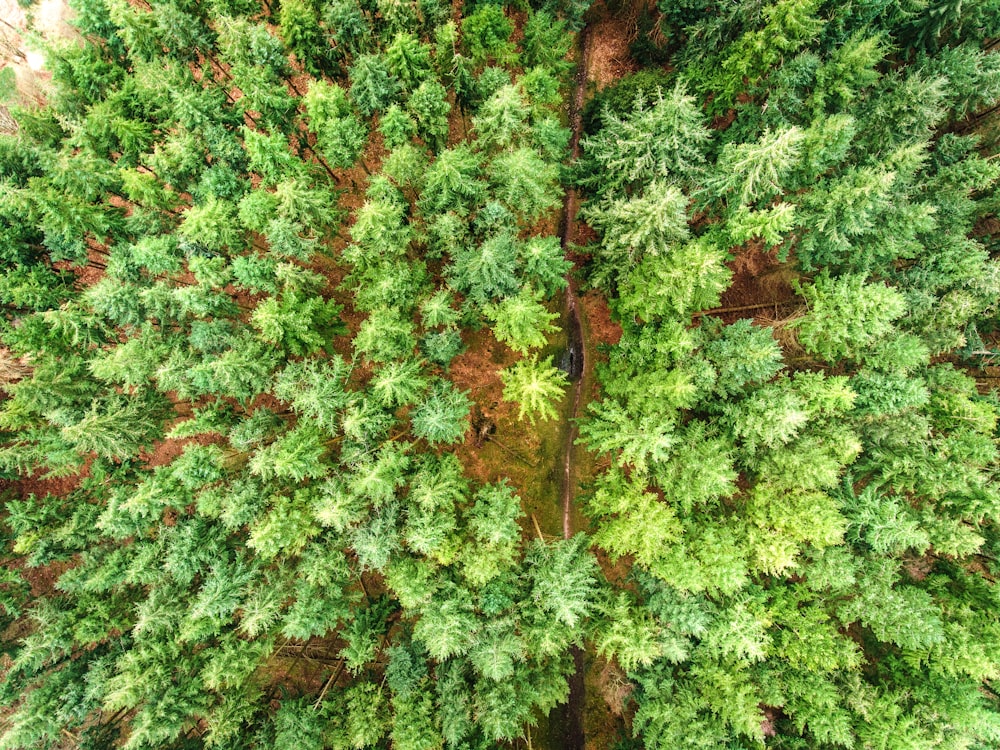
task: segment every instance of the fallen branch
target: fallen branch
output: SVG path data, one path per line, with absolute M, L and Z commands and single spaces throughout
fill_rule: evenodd
M 345 663 L 345 659 L 340 659 L 340 664 L 336 672 L 335 671 L 326 682 L 317 700 L 313 705 L 314 710 L 318 709 L 329 688 L 339 677 L 343 670 Z
M 519 453 L 510 448 L 495 438 L 488 435 L 486 439 L 498 446 L 510 456 L 532 468 L 537 468 L 538 462 L 529 460 Z
M 788 300 L 762 303 L 740 306 L 705 310 L 693 313 L 693 317 L 698 317 L 706 315 L 724 314 L 734 312 L 739 312 L 783 306 L 797 302 L 799 298 L 793 298 Z
M 531 514 L 531 518 L 537 535 L 539 540 L 540 541 L 545 542 L 544 537 L 541 531 L 537 520 L 534 514 Z

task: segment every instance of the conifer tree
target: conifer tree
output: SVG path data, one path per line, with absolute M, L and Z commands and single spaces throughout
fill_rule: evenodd
M 537 416 L 544 420 L 558 417 L 553 401 L 562 397 L 566 376 L 551 364 L 551 359 L 541 362 L 536 355 L 529 358 L 521 360 L 502 372 L 501 376 L 504 382 L 504 399 L 519 404 L 518 416 L 521 420 L 527 415 L 532 423 Z

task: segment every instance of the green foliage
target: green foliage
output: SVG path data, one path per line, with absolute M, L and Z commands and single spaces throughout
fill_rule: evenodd
M 582 141 L 586 156 L 583 183 L 601 195 L 613 196 L 625 188 L 654 181 L 674 178 L 689 179 L 697 177 L 702 173 L 711 136 L 695 98 L 689 94 L 681 83 L 677 83 L 666 95 L 658 87 L 649 98 L 641 91 L 628 101 L 629 111 L 620 116 L 609 109 L 602 114 L 603 128 Z
M 470 403 L 466 394 L 457 390 L 450 382 L 441 380 L 433 385 L 428 396 L 412 413 L 412 422 L 414 434 L 431 442 L 449 444 L 457 442 L 463 437 L 467 429 Z
M 416 403 L 426 388 L 426 383 L 421 376 L 419 364 L 413 360 L 408 362 L 391 362 L 380 368 L 373 378 L 370 384 L 372 393 L 380 404 L 390 408 Z
M 510 148 L 526 134 L 529 109 L 521 91 L 514 85 L 503 85 L 484 102 L 472 120 L 477 136 L 477 145 L 485 149 L 497 149 Z M 483 6 L 487 8 L 498 6 Z
M 524 36 L 522 44 L 522 62 L 526 69 L 541 66 L 548 68 L 559 68 L 571 47 L 571 36 L 566 33 L 566 24 L 564 20 L 555 17 L 550 13 L 543 10 L 530 12 L 523 30 Z
M 956 392 L 928 361 L 954 357 L 965 330 L 954 327 L 984 310 L 972 289 L 991 287 L 996 271 L 969 243 L 970 224 L 956 217 L 985 214 L 936 181 L 941 164 L 974 196 L 978 167 L 964 165 L 950 133 L 976 130 L 951 119 L 994 84 L 977 51 L 961 44 L 957 11 L 941 24 L 958 35 L 934 47 L 910 46 L 923 24 L 898 9 L 837 8 L 793 0 L 768 4 L 741 3 L 726 9 L 688 2 L 661 2 L 667 64 L 678 83 L 669 109 L 650 74 L 634 81 L 642 96 L 608 90 L 604 117 L 592 113 L 577 181 L 588 194 L 587 218 L 601 236 L 590 267 L 591 282 L 608 290 L 624 331 L 601 375 L 603 396 L 579 430 L 588 447 L 611 456 L 613 466 L 595 481 L 588 504 L 595 541 L 632 574 L 604 603 L 594 631 L 597 650 L 616 659 L 635 687 L 633 726 L 643 747 L 859 746 L 876 741 L 916 747 L 938 742 L 972 746 L 993 741 L 996 705 L 985 708 L 992 719 L 941 732 L 941 717 L 967 717 L 964 691 L 977 692 L 976 677 L 940 693 L 934 653 L 968 652 L 949 625 L 964 576 L 983 580 L 972 555 L 995 533 L 961 500 L 994 450 L 970 435 L 993 420 L 971 403 L 962 407 L 962 426 L 934 410 Z M 722 297 L 734 271 L 770 246 L 784 265 L 755 278 L 752 298 L 745 283 Z M 754 306 L 787 281 L 808 307 L 763 313 Z M 726 321 L 740 313 L 755 317 L 728 325 L 708 317 L 692 328 L 689 316 L 721 303 Z M 957 439 L 973 452 L 950 455 L 953 472 L 942 472 L 941 448 Z M 952 251 L 976 267 L 959 294 Z M 688 151 L 661 148 L 686 129 Z M 687 629 L 691 610 L 700 612 L 697 629 Z M 701 111 L 714 115 L 713 132 L 706 130 Z
M 812 286 L 802 287 L 802 293 L 810 306 L 810 313 L 795 323 L 802 346 L 830 362 L 846 358 L 858 358 L 875 343 L 894 332 L 894 321 L 905 313 L 905 298 L 894 289 L 878 283 L 867 284 L 863 274 L 853 274 L 832 278 L 826 274 L 817 277 Z
M 520 255 L 524 270 L 528 280 L 547 295 L 551 295 L 566 286 L 566 276 L 573 264 L 564 255 L 558 237 L 532 237 L 520 247 Z
M 60 434 L 75 450 L 82 454 L 94 453 L 100 457 L 119 460 L 129 458 L 137 454 L 142 447 L 151 445 L 162 433 L 162 404 L 155 399 L 125 398 L 118 396 L 110 396 L 105 399 L 93 403 L 88 410 L 77 418 L 68 419 L 61 427 Z
M 295 56 L 304 69 L 314 76 L 320 76 L 328 66 L 328 50 L 314 5 L 306 0 L 287 0 L 281 4 L 279 20 L 281 37 L 287 47 Z
M 392 104 L 386 110 L 380 121 L 380 131 L 383 136 L 387 148 L 395 149 L 409 142 L 416 133 L 416 122 L 408 113 L 396 104 Z
M 541 362 L 536 355 L 521 360 L 501 372 L 501 377 L 504 383 L 504 400 L 519 403 L 518 418 L 523 419 L 527 415 L 531 424 L 537 416 L 544 420 L 558 417 L 558 413 L 553 402 L 562 397 L 567 378 L 565 374 L 552 365 L 551 357 Z
M 550 313 L 540 302 L 541 295 L 526 287 L 515 297 L 508 297 L 498 304 L 488 305 L 483 310 L 492 323 L 495 337 L 521 354 L 526 354 L 530 349 L 542 347 L 547 343 L 546 335 L 560 330 L 551 322 L 560 316 L 556 313 Z
M 735 205 L 756 205 L 782 192 L 782 185 L 788 175 L 798 164 L 801 157 L 801 147 L 805 137 L 802 131 L 794 127 L 772 133 L 766 131 L 755 143 L 726 144 L 719 157 L 720 167 L 707 183 L 706 189 L 710 197 L 725 200 Z
M 467 516 L 469 527 L 477 541 L 489 545 L 509 545 L 517 542 L 520 537 L 520 530 L 516 522 L 524 515 L 520 503 L 520 499 L 506 482 L 485 487 L 477 493 L 475 502 Z
M 448 271 L 452 285 L 458 290 L 477 303 L 484 305 L 495 299 L 507 297 L 518 292 L 520 285 L 517 275 L 518 241 L 508 230 L 489 237 L 480 246 L 462 247 L 456 251 Z
M 540 609 L 568 628 L 575 628 L 592 608 L 591 602 L 596 581 L 597 564 L 595 559 L 586 552 L 587 538 L 581 533 L 571 538 L 548 544 L 538 541 L 534 542 L 527 555 L 527 562 L 531 571 L 531 594 Z
M 212 197 L 204 205 L 191 207 L 185 214 L 184 220 L 178 230 L 180 237 L 195 246 L 210 251 L 221 251 L 225 249 L 237 252 L 241 247 L 241 234 L 238 224 L 235 220 L 235 207 L 227 201 Z
M 516 59 L 516 53 L 513 45 L 509 40 L 513 31 L 513 24 L 505 17 L 502 5 L 488 3 L 482 5 L 474 12 L 462 19 L 462 41 L 474 63 L 478 66 L 491 62 L 507 65 L 512 65 Z
M 18 133 L 0 138 L 0 254 L 4 255 L 0 469 L 14 490 L 5 505 L 0 610 L 7 633 L 2 747 L 166 747 L 481 747 L 523 744 L 527 729 L 567 697 L 572 644 L 611 660 L 603 677 L 643 747 L 995 747 L 1000 741 L 991 682 L 999 675 L 1000 631 L 995 621 L 998 407 L 988 379 L 997 313 L 995 103 L 999 90 L 997 2 L 928 4 L 665 0 L 639 15 L 636 51 L 655 49 L 665 73 L 645 71 L 593 98 L 582 160 L 565 170 L 571 134 L 560 110 L 585 1 L 516 9 L 483 2 L 461 9 L 436 0 L 73 2 L 80 38 L 46 45 L 51 81 L 43 104 L 12 109 Z M 579 433 L 597 461 L 577 463 L 593 536 L 543 542 L 526 519 L 532 488 L 472 480 L 496 471 L 465 438 L 473 409 L 490 416 L 489 389 L 468 384 L 479 353 L 447 369 L 461 348 L 491 341 L 478 324 L 522 354 L 545 346 L 556 316 L 546 311 L 572 266 L 557 238 L 536 236 L 560 201 L 563 177 L 579 188 L 596 241 L 572 254 L 588 281 L 606 294 L 621 339 L 586 355 L 599 380 Z M 567 379 L 547 359 L 532 355 L 503 370 L 504 395 L 530 420 L 554 417 Z M 579 301 L 584 334 L 615 341 L 593 290 Z M 614 567 L 597 567 L 591 541 Z
M 623 315 L 632 315 L 646 321 L 673 316 L 684 317 L 694 312 L 717 306 L 722 293 L 727 287 L 732 275 L 724 263 L 725 255 L 709 241 L 697 240 L 676 247 L 664 252 L 655 248 L 631 272 L 621 286 L 620 310 Z
M 430 46 L 423 44 L 411 33 L 398 32 L 392 42 L 386 49 L 386 61 L 390 73 L 400 82 L 403 92 L 413 92 L 431 73 Z
M 350 90 L 351 98 L 360 110 L 367 115 L 383 111 L 394 102 L 398 92 L 398 83 L 390 74 L 385 60 L 380 55 L 362 55 L 357 57 L 350 70 L 351 85 Z
M 331 167 L 348 168 L 354 165 L 366 141 L 366 128 L 354 113 L 345 91 L 340 86 L 321 80 L 310 82 L 309 89 L 303 97 L 303 101 L 310 128 L 317 135 L 317 144 L 325 157 L 329 160 Z
M 634 555 L 636 564 L 649 568 L 653 567 L 666 548 L 680 540 L 683 528 L 670 505 L 659 501 L 656 495 L 646 491 L 641 480 L 629 482 L 617 471 L 603 476 L 599 487 L 591 498 L 588 509 L 593 516 L 601 519 L 599 531 L 593 538 L 594 543 L 607 550 L 614 559 L 626 554 Z
M 374 309 L 362 324 L 354 340 L 354 347 L 356 351 L 363 354 L 369 359 L 376 362 L 387 362 L 394 359 L 408 358 L 412 354 L 416 344 L 413 334 L 413 326 L 411 322 L 402 318 L 397 310 L 385 307 Z
M 738 395 L 753 385 L 764 383 L 771 379 L 783 366 L 781 350 L 768 327 L 754 327 L 748 319 L 742 319 L 732 325 L 723 327 L 720 334 L 704 347 L 705 356 L 714 365 L 718 375 L 714 388 L 721 397 Z M 715 322 L 708 318 L 706 325 L 714 328 Z
M 652 182 L 647 188 L 643 196 L 612 200 L 587 208 L 585 216 L 592 225 L 607 236 L 601 251 L 610 264 L 619 269 L 627 269 L 637 264 L 646 256 L 658 256 L 667 252 L 675 244 L 688 238 L 687 213 L 688 198 L 674 186 L 659 182 Z
M 534 149 L 520 148 L 495 157 L 489 164 L 488 175 L 495 196 L 520 218 L 529 224 L 537 220 L 559 203 L 558 185 L 558 170 L 555 164 L 546 161 Z
M 420 197 L 419 208 L 426 218 L 433 214 L 453 211 L 464 216 L 483 199 L 485 186 L 479 179 L 481 172 L 480 160 L 466 145 L 443 150 L 432 164 L 425 177 L 424 188 Z
M 304 298 L 295 293 L 285 293 L 280 298 L 270 297 L 258 304 L 252 315 L 253 325 L 259 330 L 262 339 L 270 343 L 284 345 L 292 354 L 304 355 L 329 347 L 332 337 L 344 330 L 339 318 L 341 308 L 332 300 L 324 301 L 321 297 L 315 296 Z
M 433 151 L 438 151 L 446 145 L 448 134 L 448 116 L 450 109 L 445 88 L 435 80 L 428 79 L 422 82 L 411 95 L 407 102 L 407 107 L 416 122 L 416 133 Z

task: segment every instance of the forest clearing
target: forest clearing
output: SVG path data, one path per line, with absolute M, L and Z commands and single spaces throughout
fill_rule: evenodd
M 352 750 L 677 750 L 992 750 L 1000 745 L 1000 486 L 998 436 L 1000 359 L 1000 1 L 576 0 L 9 0 L 0 10 L 0 493 L 0 748 Z

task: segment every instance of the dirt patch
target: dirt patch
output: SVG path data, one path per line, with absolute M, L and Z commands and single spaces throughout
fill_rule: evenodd
M 55 586 L 61 575 L 76 564 L 76 559 L 57 561 L 37 567 L 20 566 L 20 575 L 30 586 L 30 600 L 51 596 L 55 593 Z M 19 565 L 15 564 L 7 567 L 17 569 Z
M 64 0 L 42 0 L 33 6 L 30 12 L 32 29 L 49 38 L 78 36 L 78 31 L 69 23 L 75 14 Z
M 628 680 L 626 673 L 615 661 L 605 661 L 601 659 L 603 665 L 598 671 L 598 682 L 600 693 L 612 714 L 619 717 L 624 716 L 627 710 L 629 699 L 636 686 Z
M 34 369 L 28 356 L 17 356 L 8 348 L 0 346 L 0 391 L 7 392 L 7 387 L 31 375 Z
M 587 223 L 578 219 L 574 224 L 570 241 L 575 248 L 585 248 L 590 245 L 598 243 L 600 239 L 596 231 L 591 228 Z M 577 250 L 573 250 L 574 254 L 581 254 L 581 257 L 589 257 Z
M 629 73 L 636 72 L 640 67 L 631 57 L 629 46 L 634 34 L 634 24 L 623 18 L 611 14 L 605 10 L 598 19 L 588 27 L 589 45 L 587 60 L 587 79 L 595 83 L 598 89 L 603 89 Z
M 495 421 L 503 416 L 499 413 L 502 394 L 502 382 L 499 376 L 499 370 L 509 362 L 514 360 L 513 354 L 497 341 L 487 329 L 466 334 L 463 337 L 467 350 L 453 359 L 449 373 L 449 377 L 460 390 L 467 390 L 471 399 L 477 404 L 485 416 Z
M 612 319 L 611 312 L 606 297 L 596 290 L 590 290 L 578 298 L 578 303 L 581 307 L 585 318 L 592 347 L 601 346 L 612 346 L 618 343 L 622 335 L 622 327 Z
M 918 582 L 925 580 L 928 575 L 933 569 L 936 561 L 934 557 L 930 555 L 920 557 L 916 557 L 908 560 L 904 563 L 904 568 L 911 579 Z
M 48 479 L 42 478 L 41 473 L 28 478 L 19 478 L 15 480 L 0 480 L 0 492 L 11 491 L 19 498 L 23 499 L 33 495 L 37 497 L 43 497 L 49 494 L 60 497 L 65 496 L 77 488 L 82 480 L 87 474 L 85 472 L 80 474 Z
M 140 451 L 138 458 L 145 466 L 151 469 L 170 464 L 181 455 L 189 445 L 200 445 L 204 446 L 212 444 L 226 445 L 224 437 L 214 434 L 200 434 L 186 438 L 167 438 L 154 444 L 149 450 Z
M 344 683 L 348 674 L 344 668 L 344 661 L 336 656 L 344 644 L 338 638 L 314 638 L 304 643 L 287 642 L 276 647 L 257 673 L 265 678 L 269 686 L 267 701 L 272 710 L 277 710 L 282 700 L 302 696 L 318 696 L 315 705 L 319 705 L 330 689 Z
M 602 750 L 616 745 L 622 738 L 630 735 L 630 698 L 635 686 L 629 682 L 623 670 L 614 662 L 609 662 L 600 657 L 590 658 L 586 677 L 587 687 L 587 701 L 585 711 L 585 728 L 588 750 Z
M 792 264 L 779 262 L 777 247 L 766 250 L 756 244 L 750 244 L 736 250 L 736 257 L 726 265 L 733 271 L 732 284 L 722 295 L 719 307 L 705 313 L 717 316 L 727 323 L 732 323 L 739 319 L 747 317 L 770 321 L 778 319 L 799 304 L 791 285 L 796 276 Z

